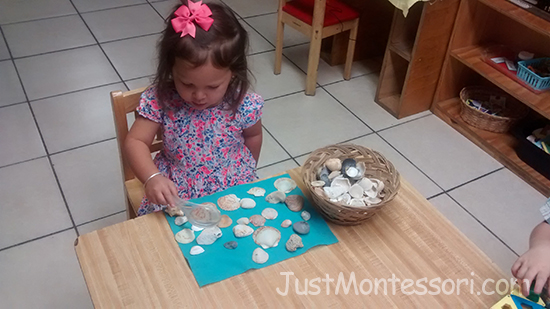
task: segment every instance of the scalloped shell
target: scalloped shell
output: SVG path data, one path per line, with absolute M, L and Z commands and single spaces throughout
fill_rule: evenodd
M 237 220 L 237 224 L 244 225 L 248 225 L 250 221 L 249 222 L 249 218 L 245 217 L 243 217 Z
M 179 226 L 183 225 L 184 223 L 188 222 L 188 220 L 186 216 L 179 216 L 175 218 L 174 223 Z
M 260 215 L 254 215 L 249 218 L 251 224 L 257 227 L 262 226 L 265 224 L 266 220 L 266 218 Z
M 185 228 L 175 234 L 175 238 L 178 243 L 185 244 L 192 242 L 195 238 L 195 234 L 194 233 L 191 229 Z
M 336 188 L 337 187 L 342 188 L 346 191 L 348 191 L 350 189 L 351 185 L 349 179 L 346 178 L 342 176 L 338 176 L 332 180 L 330 187 L 332 188 Z
M 242 225 L 238 224 L 240 225 L 235 225 L 233 228 L 233 232 L 235 236 L 235 237 L 240 238 L 245 237 L 251 235 L 254 231 L 250 226 L 246 225 Z
M 284 220 L 281 224 L 281 227 L 286 228 L 292 225 L 292 221 L 289 219 Z
M 228 216 L 226 215 L 222 215 L 220 221 L 217 225 L 221 228 L 225 228 L 231 225 L 232 223 L 232 219 Z
M 261 248 L 256 248 L 253 252 L 252 256 L 252 260 L 256 263 L 261 264 L 266 263 L 269 258 L 269 254 L 266 252 Z
M 304 199 L 303 196 L 299 195 L 289 195 L 284 201 L 289 210 L 296 212 L 301 211 L 303 207 L 304 203 Z
M 234 194 L 231 194 L 220 197 L 217 201 L 218 205 L 221 209 L 228 211 L 233 211 L 239 208 L 240 208 L 240 199 Z
M 296 188 L 296 182 L 290 178 L 277 178 L 279 179 L 275 180 L 274 185 L 277 189 L 277 190 L 282 192 L 286 194 L 290 192 Z
M 253 199 L 249 198 L 243 198 L 242 200 L 241 198 L 240 204 L 241 208 L 246 209 L 250 209 L 255 207 L 256 205 L 256 203 Z
M 223 235 L 223 234 L 219 227 L 216 226 L 204 229 L 201 233 L 197 238 L 197 244 L 202 245 L 208 245 L 212 244 L 219 238 Z
M 265 200 L 269 203 L 274 204 L 280 203 L 284 201 L 285 201 L 286 195 L 286 194 L 281 191 L 275 191 L 266 196 Z
M 266 190 L 260 187 L 254 187 L 250 189 L 246 192 L 257 197 L 264 196 L 266 192 Z
M 265 218 L 269 220 L 274 220 L 276 217 L 277 219 L 278 214 L 277 210 L 276 210 L 272 208 L 266 208 L 262 211 L 261 215 Z
M 257 229 L 253 234 L 253 239 L 255 243 L 259 245 L 264 249 L 275 247 L 277 246 L 281 238 L 281 234 L 279 230 L 275 228 L 268 226 L 264 226 Z

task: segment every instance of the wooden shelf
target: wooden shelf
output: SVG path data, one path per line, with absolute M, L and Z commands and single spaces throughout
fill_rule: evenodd
M 550 23 L 544 19 L 529 12 L 507 1 L 497 0 L 479 0 L 480 2 L 502 14 L 511 18 L 533 30 L 550 37 Z
M 390 49 L 397 54 L 410 63 L 414 42 L 402 41 L 399 42 L 391 42 L 389 46 Z
M 520 101 L 546 118 L 550 118 L 550 90 L 541 94 L 536 94 L 529 90 L 523 86 L 500 72 L 488 64 L 483 61 L 483 47 L 477 46 L 471 46 L 450 51 L 451 56 L 467 66 Z
M 459 98 L 454 98 L 434 104 L 433 112 L 437 115 L 492 156 L 519 176 L 544 195 L 550 197 L 550 181 L 521 160 L 516 154 L 514 147 L 516 143 L 516 139 L 511 135 L 507 133 L 495 133 L 479 129 L 466 124 L 460 117 L 460 104 L 462 104 Z
M 400 102 L 400 94 L 393 94 L 395 95 L 390 95 L 383 97 L 381 97 L 377 98 L 377 103 L 385 109 L 391 114 L 395 116 L 395 111 L 399 108 Z

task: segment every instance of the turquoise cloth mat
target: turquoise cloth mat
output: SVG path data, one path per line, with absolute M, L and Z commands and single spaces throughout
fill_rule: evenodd
M 261 187 L 266 189 L 266 195 L 276 190 L 273 183 L 276 179 L 290 176 L 286 174 L 258 182 L 236 186 L 215 194 L 192 200 L 196 203 L 212 202 L 216 204 L 219 197 L 229 194 L 234 194 L 241 198 L 248 197 L 254 199 L 257 204 L 253 209 L 244 209 L 240 208 L 234 211 L 225 211 L 220 209 L 221 213 L 229 216 L 234 221 L 230 226 L 221 229 L 223 236 L 211 245 L 201 245 L 205 252 L 194 256 L 189 254 L 191 247 L 197 245 L 196 240 L 188 244 L 178 244 L 190 267 L 200 287 L 238 275 L 250 269 L 259 269 L 302 254 L 311 248 L 320 245 L 329 245 L 339 241 L 332 232 L 322 217 L 315 210 L 298 187 L 286 195 L 298 194 L 304 196 L 305 203 L 303 210 L 307 210 L 311 214 L 311 218 L 308 222 L 310 226 L 310 232 L 306 235 L 300 235 L 305 246 L 294 252 L 288 252 L 285 247 L 286 243 L 293 233 L 292 226 L 282 229 L 281 224 L 283 220 L 289 219 L 294 223 L 302 220 L 301 212 L 291 212 L 284 203 L 270 204 L 265 201 L 265 197 L 256 197 L 246 192 L 253 187 Z M 271 226 L 277 228 L 281 233 L 281 239 L 277 247 L 264 249 L 269 255 L 268 261 L 263 264 L 258 264 L 252 261 L 252 254 L 255 249 L 261 247 L 254 243 L 252 235 L 242 238 L 236 238 L 232 230 L 239 218 L 245 217 L 249 218 L 255 214 L 260 215 L 263 209 L 270 207 L 276 209 L 279 216 L 273 220 L 266 220 L 265 226 Z M 174 224 L 175 217 L 171 217 L 165 214 L 174 235 L 184 228 L 191 228 L 189 221 L 180 227 Z M 223 244 L 233 240 L 238 243 L 238 247 L 232 250 L 224 248 Z M 201 232 L 197 231 L 194 237 L 198 237 Z M 255 230 L 255 226 L 248 224 Z

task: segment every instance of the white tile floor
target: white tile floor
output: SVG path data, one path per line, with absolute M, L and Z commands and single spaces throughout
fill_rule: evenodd
M 120 168 L 108 93 L 115 89 L 127 90 L 147 85 L 154 71 L 155 43 L 162 28 L 162 20 L 177 1 L 115 0 L 0 0 L 0 222 L 0 298 L 5 308 L 83 308 L 92 306 L 73 248 L 75 236 L 125 220 Z M 380 65 L 380 60 L 368 60 L 354 63 L 352 81 L 342 82 L 341 68 L 320 64 L 317 94 L 313 97 L 304 96 L 307 39 L 291 29 L 287 31 L 282 72 L 279 76 L 273 75 L 276 0 L 222 0 L 236 11 L 250 33 L 250 65 L 255 78 L 255 90 L 266 98 L 264 114 L 264 142 L 258 172 L 261 178 L 295 167 L 304 162 L 309 152 L 330 143 L 349 141 L 377 149 L 390 159 L 406 179 L 410 182 L 499 266 L 507 272 L 516 257 L 526 250 L 529 231 L 541 220 L 538 210 L 545 198 L 428 111 L 398 121 L 373 102 Z

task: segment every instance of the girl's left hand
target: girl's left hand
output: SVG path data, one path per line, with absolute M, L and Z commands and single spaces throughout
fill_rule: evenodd
M 550 255 L 550 247 L 545 245 L 539 245 L 531 248 L 521 256 L 518 259 L 511 268 L 512 273 L 518 280 L 521 285 L 522 292 L 525 296 L 529 295 L 530 286 L 535 279 L 536 283 L 534 287 L 534 292 L 539 295 L 545 285 L 550 286 L 550 263 L 549 259 Z

